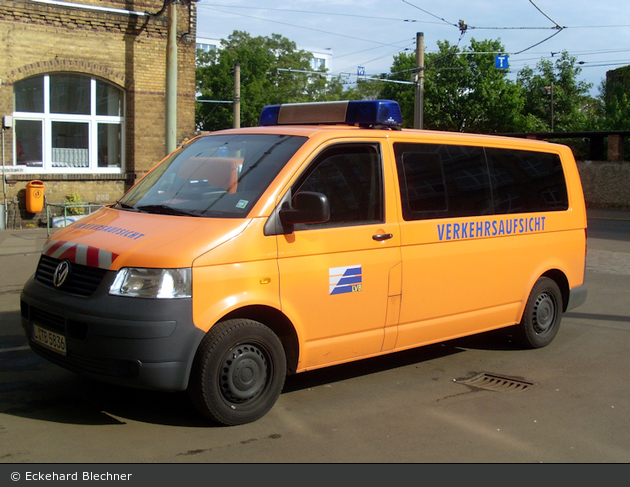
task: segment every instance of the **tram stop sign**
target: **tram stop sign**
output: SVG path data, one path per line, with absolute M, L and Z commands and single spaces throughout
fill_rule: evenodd
M 508 69 L 508 55 L 496 55 L 495 60 L 495 68 L 500 69 Z

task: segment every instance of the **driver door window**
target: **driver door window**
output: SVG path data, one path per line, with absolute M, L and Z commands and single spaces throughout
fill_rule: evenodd
M 296 229 L 318 227 L 367 224 L 383 222 L 384 216 L 382 173 L 380 152 L 377 146 L 365 144 L 349 144 L 326 150 L 315 162 L 313 166 L 297 184 L 292 195 L 302 191 L 310 191 L 324 194 L 329 199 L 330 209 L 330 219 L 327 223 L 296 226 Z

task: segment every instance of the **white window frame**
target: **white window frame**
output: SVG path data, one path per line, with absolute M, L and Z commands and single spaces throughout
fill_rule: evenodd
M 80 115 L 57 113 L 50 113 L 50 74 L 42 75 L 43 81 L 44 112 L 13 112 L 13 121 L 42 121 L 42 166 L 25 166 L 17 164 L 17 154 L 16 131 L 13 129 L 13 166 L 24 173 L 49 174 L 119 174 L 125 173 L 126 123 L 125 117 L 126 109 L 126 95 L 125 91 L 117 87 L 122 94 L 122 116 L 116 116 L 96 115 L 96 91 L 97 79 L 88 75 L 77 73 L 67 73 L 85 77 L 90 79 L 90 115 Z M 88 124 L 88 167 L 53 167 L 52 152 L 52 128 L 53 122 L 71 122 Z M 98 167 L 98 129 L 99 123 L 104 124 L 120 125 L 120 167 Z M 112 84 L 102 80 L 98 80 L 104 83 Z
M 327 62 L 326 58 L 314 56 L 311 60 L 311 65 L 312 69 L 317 70 L 318 70 L 322 68 L 326 69 L 327 67 Z

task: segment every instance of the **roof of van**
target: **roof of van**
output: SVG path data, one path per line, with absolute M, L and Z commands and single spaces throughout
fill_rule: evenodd
M 308 125 L 261 126 L 230 129 L 225 129 L 220 131 L 205 133 L 205 135 L 232 133 L 251 134 L 271 134 L 297 136 L 312 138 L 319 135 L 325 138 L 345 137 L 350 136 L 354 137 L 403 139 L 416 138 L 420 141 L 439 140 L 445 142 L 449 139 L 454 142 L 463 143 L 467 141 L 473 144 L 478 144 L 483 141 L 489 142 L 494 141 L 504 145 L 508 143 L 525 144 L 529 146 L 542 145 L 546 146 L 557 145 L 546 141 L 525 138 L 521 136 L 512 137 L 505 135 L 479 134 L 471 133 L 442 131 L 422 129 L 388 129 L 370 128 L 337 124 L 333 125 Z

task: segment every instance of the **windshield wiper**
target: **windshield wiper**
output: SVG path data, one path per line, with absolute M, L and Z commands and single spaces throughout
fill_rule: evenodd
M 136 207 L 132 205 L 119 201 L 117 201 L 116 204 L 120 209 L 131 210 L 137 211 Z
M 167 205 L 161 204 L 156 204 L 154 205 L 144 205 L 135 207 L 137 210 L 146 212 L 151 213 L 171 215 L 190 216 L 199 217 L 200 215 L 196 213 L 184 210 L 171 207 Z

